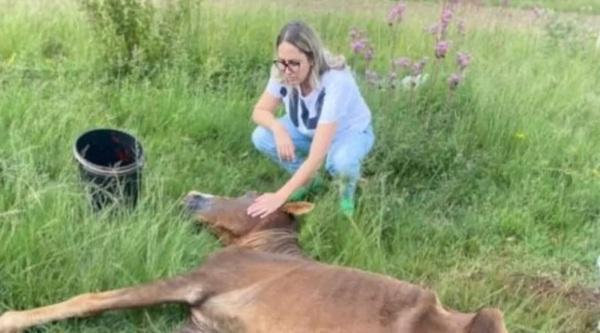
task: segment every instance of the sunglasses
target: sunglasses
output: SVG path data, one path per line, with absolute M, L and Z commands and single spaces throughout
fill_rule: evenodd
M 300 61 L 296 60 L 287 60 L 277 59 L 273 61 L 273 63 L 279 70 L 283 72 L 287 69 L 292 72 L 296 72 L 298 70 L 302 63 Z

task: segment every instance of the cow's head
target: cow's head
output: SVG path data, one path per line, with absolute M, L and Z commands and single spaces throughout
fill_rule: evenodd
M 188 210 L 201 222 L 214 231 L 224 245 L 236 244 L 241 240 L 254 233 L 270 230 L 282 230 L 295 232 L 299 228 L 295 216 L 305 214 L 311 211 L 314 205 L 307 202 L 296 202 L 284 204 L 281 208 L 274 212 L 263 218 L 250 216 L 246 213 L 247 209 L 254 201 L 258 194 L 254 192 L 250 192 L 240 197 L 235 198 L 221 197 L 203 193 L 192 191 L 185 198 L 185 204 Z

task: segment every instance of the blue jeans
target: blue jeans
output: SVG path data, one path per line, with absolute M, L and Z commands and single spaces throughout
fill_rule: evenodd
M 329 174 L 336 178 L 341 179 L 343 185 L 340 194 L 344 197 L 352 198 L 360 175 L 361 163 L 364 158 L 372 148 L 374 143 L 374 135 L 371 125 L 366 130 L 359 132 L 347 131 L 335 134 L 327 155 L 325 167 Z M 254 145 L 257 149 L 290 173 L 294 173 L 301 165 L 308 154 L 312 142 L 312 138 L 301 133 L 294 126 L 288 116 L 277 119 L 287 130 L 295 147 L 295 151 L 296 159 L 292 161 L 282 161 L 278 158 L 276 145 L 274 137 L 271 131 L 259 125 L 252 134 L 252 140 Z

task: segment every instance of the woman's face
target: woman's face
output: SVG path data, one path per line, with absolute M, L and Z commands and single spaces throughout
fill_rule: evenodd
M 278 56 L 276 60 L 276 65 L 282 74 L 286 83 L 290 85 L 299 86 L 307 80 L 312 66 L 310 59 L 301 51 L 296 46 L 284 41 L 279 45 L 277 50 Z

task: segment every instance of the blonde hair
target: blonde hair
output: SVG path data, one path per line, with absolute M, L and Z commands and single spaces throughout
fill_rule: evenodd
M 346 61 L 344 55 L 334 55 L 324 47 L 320 39 L 313 29 L 305 23 L 300 21 L 292 21 L 285 25 L 281 30 L 277 37 L 275 46 L 276 50 L 283 42 L 289 43 L 297 48 L 306 55 L 308 59 L 313 63 L 309 75 L 309 81 L 312 87 L 317 87 L 320 82 L 321 75 L 331 69 L 339 70 L 344 69 L 346 65 Z M 281 73 L 276 66 L 272 66 L 271 71 L 271 76 L 279 81 L 283 80 Z

